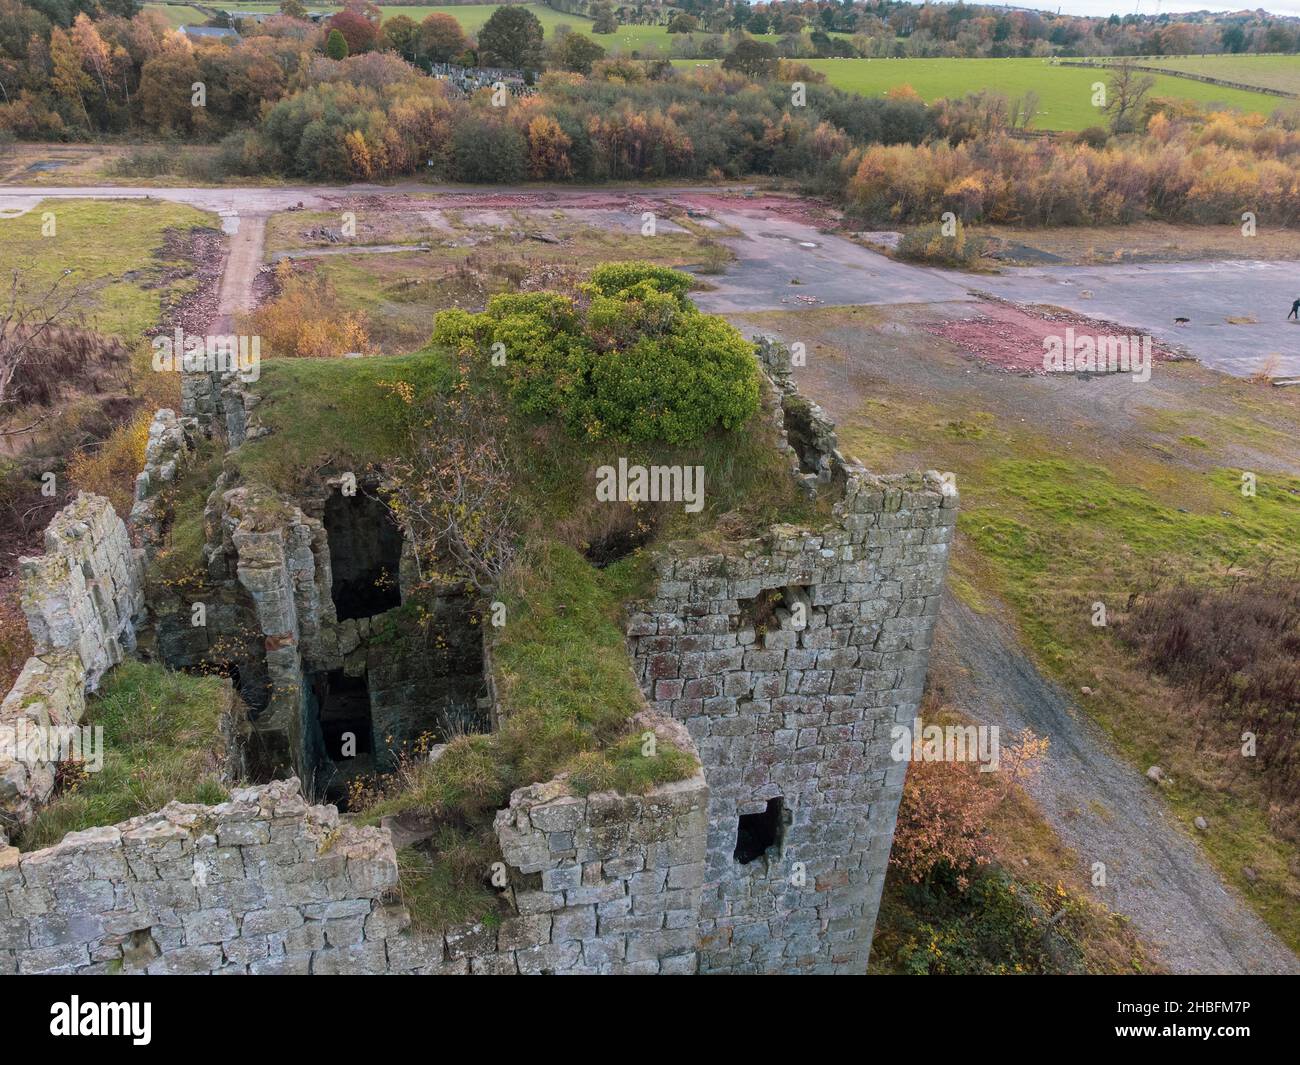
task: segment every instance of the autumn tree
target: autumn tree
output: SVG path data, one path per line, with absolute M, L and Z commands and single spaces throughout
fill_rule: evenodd
M 189 43 L 179 35 L 173 35 L 161 52 L 146 62 L 142 68 L 139 94 L 142 116 L 151 127 L 165 133 L 188 133 L 193 131 L 196 122 L 204 117 L 205 109 L 192 106 L 192 84 L 201 80 L 199 64 Z
M 572 177 L 572 165 L 568 155 L 572 141 L 555 120 L 548 115 L 538 115 L 529 121 L 526 132 L 529 156 L 528 171 L 530 179 L 539 180 L 566 179 Z
M 51 84 L 64 116 L 69 121 L 81 120 L 87 128 L 91 125 L 90 116 L 85 104 L 85 94 L 93 90 L 94 86 L 92 79 L 83 69 L 80 58 L 71 39 L 60 27 L 54 27 L 51 32 L 50 43 L 50 55 L 53 70 Z
M 490 64 L 513 68 L 526 68 L 535 69 L 541 66 L 541 52 L 544 35 L 543 27 L 537 17 L 523 6 L 498 7 L 478 33 L 478 45 Z
M 1115 65 L 1107 86 L 1106 100 L 1102 110 L 1109 114 L 1111 130 L 1115 133 L 1128 133 L 1134 131 L 1144 103 L 1155 83 L 1155 79 L 1149 75 L 1141 73 L 1131 61 L 1125 60 Z
M 281 0 L 279 7 L 279 12 L 287 17 L 302 20 L 308 20 L 308 10 L 302 0 Z
M 346 10 L 331 17 L 328 24 L 332 31 L 337 30 L 344 38 L 347 44 L 349 55 L 356 55 L 371 50 L 377 42 L 378 34 L 375 23 L 356 11 Z
M 592 29 L 593 34 L 614 34 L 617 29 L 617 22 L 611 5 L 603 0 L 598 0 L 589 7 L 589 13 L 594 21 Z
M 737 43 L 734 49 L 721 61 L 724 69 L 737 71 L 757 80 L 769 80 L 776 74 L 778 63 L 778 56 L 776 48 L 767 42 L 760 42 L 747 37 Z
M 405 15 L 397 15 L 382 21 L 380 36 L 383 47 L 400 55 L 409 61 L 414 61 L 419 53 L 419 43 L 420 27 L 414 20 Z
M 555 60 L 562 69 L 586 75 L 590 74 L 593 64 L 605 56 L 606 50 L 586 36 L 576 32 L 570 32 L 564 36 L 561 42 L 555 48 Z
M 450 63 L 467 49 L 467 40 L 458 21 L 453 16 L 439 12 L 435 12 L 424 19 L 419 28 L 419 53 L 423 58 L 436 63 Z

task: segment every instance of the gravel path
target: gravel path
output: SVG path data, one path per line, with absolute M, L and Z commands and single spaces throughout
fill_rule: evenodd
M 1223 882 L 1144 776 L 1116 754 L 1101 731 L 1061 688 L 1042 677 L 1013 634 L 993 612 L 977 614 L 947 593 L 936 633 L 932 671 L 943 671 L 946 694 L 962 712 L 978 723 L 1000 726 L 1003 739 L 1027 727 L 1051 740 L 1040 775 L 1029 782 L 1028 790 L 1062 840 L 1078 854 L 1087 874 L 1094 862 L 1105 863 L 1107 887 L 1095 891 L 1112 910 L 1127 916 L 1154 948 L 1161 962 L 1173 973 L 1300 974 L 1300 961 Z
M 1300 262 L 1245 261 L 1010 268 L 998 276 L 977 276 L 894 261 L 844 238 L 822 234 L 812 220 L 795 209 L 777 210 L 763 197 L 721 196 L 722 189 L 694 187 L 605 188 L 550 190 L 522 187 L 468 188 L 405 183 L 393 185 L 154 188 L 121 186 L 47 187 L 0 186 L 0 217 L 23 212 L 50 198 L 157 198 L 218 212 L 230 222 L 239 217 L 264 217 L 298 204 L 313 209 L 386 202 L 395 206 L 408 195 L 472 210 L 475 204 L 545 210 L 562 209 L 574 214 L 617 211 L 639 217 L 642 210 L 666 203 L 678 208 L 698 204 L 716 220 L 734 227 L 742 236 L 721 238 L 739 257 L 697 300 L 703 309 L 725 314 L 826 305 L 938 304 L 968 301 L 976 290 L 1021 303 L 1049 303 L 1117 323 L 1116 333 L 1147 333 L 1170 344 L 1181 345 L 1209 366 L 1242 377 L 1268 366 L 1274 374 L 1300 374 L 1300 328 L 1285 321 L 1286 310 L 1300 293 Z

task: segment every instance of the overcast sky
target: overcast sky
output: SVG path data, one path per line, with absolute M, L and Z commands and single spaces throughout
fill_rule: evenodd
M 1076 15 L 1107 16 L 1113 13 L 1122 15 L 1134 12 L 1150 15 L 1159 11 L 1172 13 L 1201 10 L 1223 11 L 1254 10 L 1261 7 L 1266 11 L 1277 14 L 1300 15 L 1300 0 L 1267 0 L 1263 4 L 1244 2 L 1236 5 L 1192 2 L 1188 0 L 1058 0 L 1054 2 L 1036 2 L 1032 0 L 1021 0 L 1015 5 L 1053 12 L 1058 6 L 1063 12 Z M 981 0 L 970 0 L 977 3 Z

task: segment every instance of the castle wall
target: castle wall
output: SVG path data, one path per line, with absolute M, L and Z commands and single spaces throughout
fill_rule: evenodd
M 708 863 L 700 909 L 701 972 L 864 972 L 907 765 L 889 760 L 890 728 L 912 720 L 920 701 L 954 519 L 955 495 L 944 495 L 938 478 L 877 478 L 851 471 L 835 525 L 820 534 L 777 526 L 767 540 L 740 544 L 726 554 L 691 557 L 660 556 L 658 591 L 629 622 L 629 640 L 643 689 L 654 710 L 684 722 L 699 750 L 710 789 Z M 763 814 L 774 799 L 782 801 L 779 841 L 762 856 L 743 865 L 736 856 L 742 815 Z M 784 591 L 783 602 L 764 626 L 754 625 L 751 604 L 773 590 Z
M 696 969 L 694 924 L 704 866 L 706 786 L 700 775 L 640 796 L 569 796 L 559 780 L 518 790 L 497 817 L 496 830 L 514 885 L 503 890 L 495 919 L 431 934 L 415 932 L 398 897 L 398 862 L 388 830 L 341 823 L 333 806 L 308 806 L 295 779 L 236 791 L 229 802 L 213 807 L 176 804 L 118 825 L 71 834 L 55 847 L 27 854 L 0 847 L 0 973 L 341 974 L 690 973 Z
M 104 674 L 135 648 L 135 625 L 144 608 L 143 569 L 139 552 L 132 548 L 126 527 L 105 497 L 81 493 L 52 519 L 45 532 L 45 555 L 20 559 L 21 603 L 34 644 L 34 655 L 27 660 L 15 684 L 0 704 L 0 729 L 10 742 L 0 745 L 0 841 L 7 827 L 26 823 L 49 798 L 55 783 L 56 762 L 12 756 L 26 728 L 67 728 L 77 725 L 84 711 L 84 695 L 95 690 Z

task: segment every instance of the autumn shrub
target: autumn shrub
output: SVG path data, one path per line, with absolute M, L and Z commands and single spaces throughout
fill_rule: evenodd
M 983 252 L 985 243 L 981 238 L 971 236 L 958 219 L 950 225 L 932 224 L 911 229 L 902 235 L 897 248 L 898 257 L 906 260 L 944 266 L 968 268 L 977 265 Z
M 77 450 L 69 461 L 67 473 L 70 482 L 77 490 L 93 493 L 107 497 L 118 514 L 124 516 L 130 511 L 134 496 L 135 477 L 143 467 L 152 411 L 142 410 L 133 420 L 118 427 L 98 448 Z
M 354 352 L 365 352 L 370 348 L 365 315 L 343 309 L 337 294 L 325 276 L 314 272 L 296 273 L 289 261 L 283 261 L 276 272 L 277 294 L 249 316 L 250 333 L 260 336 L 270 355 L 314 358 L 337 357 Z
M 987 825 L 991 813 L 1016 787 L 1038 771 L 1049 742 L 1024 729 L 1013 744 L 1000 748 L 997 772 L 983 773 L 976 762 L 949 760 L 915 760 L 909 765 L 900 805 L 890 863 L 906 881 L 917 883 L 928 880 L 940 870 L 953 876 L 958 887 L 965 888 L 973 871 L 991 862 Z
M 481 315 L 454 310 L 437 315 L 432 342 L 457 351 L 471 350 L 502 360 L 511 399 L 523 412 L 535 415 L 558 414 L 572 430 L 588 437 L 681 444 L 697 440 L 715 428 L 733 429 L 747 421 L 758 407 L 758 377 L 751 345 L 722 318 L 701 314 L 686 297 L 690 276 L 646 263 L 618 263 L 598 268 L 584 288 L 585 304 L 549 292 L 494 295 Z

